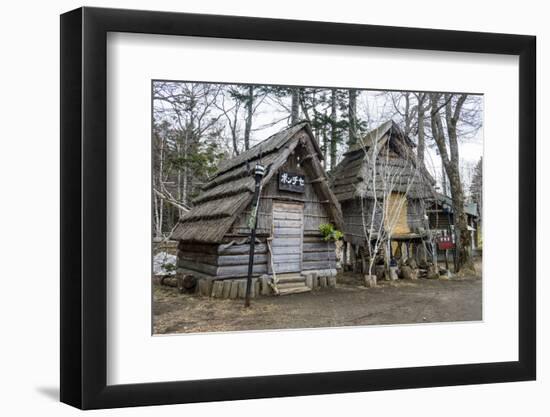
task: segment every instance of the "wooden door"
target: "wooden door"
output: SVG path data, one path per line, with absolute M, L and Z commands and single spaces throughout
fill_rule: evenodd
M 298 204 L 273 202 L 273 222 L 272 261 L 269 269 L 277 274 L 296 272 L 301 272 L 302 268 L 303 226 L 303 204 Z

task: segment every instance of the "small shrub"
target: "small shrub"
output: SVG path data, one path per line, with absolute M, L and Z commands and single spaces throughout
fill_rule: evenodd
M 323 236 L 323 239 L 328 242 L 329 241 L 337 241 L 343 238 L 343 234 L 340 230 L 335 229 L 333 225 L 328 223 L 324 223 L 319 226 L 319 230 Z

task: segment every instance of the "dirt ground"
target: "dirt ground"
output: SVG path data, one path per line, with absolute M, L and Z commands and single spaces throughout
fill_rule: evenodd
M 337 288 L 327 288 L 311 292 L 281 296 L 259 297 L 252 300 L 250 308 L 244 309 L 242 300 L 219 300 L 187 294 L 180 295 L 174 288 L 154 286 L 153 320 L 155 334 L 208 332 L 300 328 L 330 327 L 460 321 L 476 321 L 482 319 L 482 279 L 478 276 L 469 276 L 458 278 L 430 280 L 426 279 L 380 282 L 376 288 L 367 288 L 360 284 L 360 276 L 347 273 L 338 276 Z

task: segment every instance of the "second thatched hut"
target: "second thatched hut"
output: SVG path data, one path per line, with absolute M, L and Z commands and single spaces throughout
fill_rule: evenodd
M 354 266 L 360 263 L 365 273 L 367 257 L 384 256 L 386 265 L 395 257 L 426 259 L 432 249 L 431 237 L 425 203 L 435 195 L 434 180 L 418 160 L 414 151 L 415 145 L 393 120 L 389 120 L 367 134 L 346 152 L 343 159 L 331 173 L 331 187 L 340 203 L 344 219 L 344 235 Z

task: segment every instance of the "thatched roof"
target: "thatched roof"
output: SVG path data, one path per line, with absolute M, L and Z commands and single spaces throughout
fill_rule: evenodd
M 256 162 L 261 162 L 267 169 L 262 181 L 262 186 L 266 184 L 286 161 L 294 149 L 300 144 L 306 147 L 311 157 L 307 162 L 311 171 L 318 179 L 326 176 L 319 162 L 323 158 L 322 153 L 307 122 L 300 122 L 277 133 L 237 156 L 221 163 L 217 171 L 202 188 L 200 195 L 193 200 L 194 207 L 181 218 L 172 235 L 173 239 L 188 241 L 216 243 L 220 242 L 242 211 L 246 209 L 252 200 L 255 186 L 253 172 Z M 322 193 L 325 199 L 331 202 L 329 210 L 334 221 L 340 228 L 342 224 L 340 209 L 338 201 L 328 186 L 328 181 L 319 181 L 316 185 L 318 192 Z
M 428 198 L 434 195 L 433 185 L 436 183 L 424 167 L 417 167 L 416 155 L 413 149 L 415 145 L 403 132 L 393 120 L 389 120 L 370 132 L 344 154 L 344 158 L 331 173 L 331 187 L 338 200 L 342 202 L 359 196 L 373 197 L 376 191 L 382 190 L 390 179 L 392 191 L 405 193 L 412 198 Z M 371 163 L 376 160 L 376 164 Z

